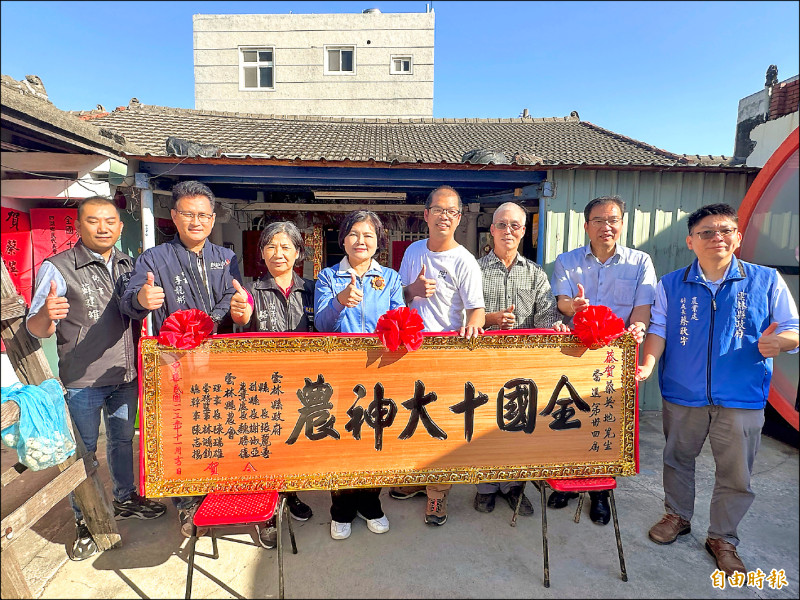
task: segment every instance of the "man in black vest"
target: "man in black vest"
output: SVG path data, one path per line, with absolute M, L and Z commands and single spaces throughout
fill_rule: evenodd
M 116 206 L 106 198 L 95 196 L 83 200 L 78 207 L 77 229 L 81 239 L 75 246 L 44 261 L 37 274 L 35 291 L 26 323 L 28 331 L 36 337 L 45 338 L 56 332 L 60 379 L 67 389 L 67 402 L 73 422 L 90 453 L 96 452 L 101 415 L 105 418 L 107 441 L 107 459 L 113 485 L 115 518 L 119 520 L 130 518 L 151 519 L 164 515 L 165 505 L 138 496 L 134 482 L 133 459 L 133 440 L 138 403 L 136 346 L 139 324 L 119 312 L 119 298 L 127 283 L 133 266 L 133 259 L 114 247 L 122 232 L 122 223 Z M 76 538 L 69 553 L 72 560 L 84 560 L 97 552 L 97 547 L 86 526 L 72 493 L 70 499 L 76 518 Z

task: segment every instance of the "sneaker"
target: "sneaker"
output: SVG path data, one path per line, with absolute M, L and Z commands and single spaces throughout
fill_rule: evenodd
M 414 496 L 426 494 L 426 486 L 405 486 L 401 487 L 393 487 L 390 489 L 389 496 L 394 499 L 403 500 L 413 498 Z
M 335 540 L 341 540 L 349 538 L 351 533 L 351 523 L 342 523 L 334 521 L 331 521 L 331 537 Z
M 512 510 L 515 510 L 521 494 L 522 494 L 522 498 L 519 507 L 518 515 L 523 516 L 529 516 L 533 514 L 534 510 L 532 505 L 527 497 L 522 491 L 522 486 L 512 487 L 508 494 L 504 494 L 501 492 L 497 492 L 504 498 L 505 498 Z
M 74 561 L 82 561 L 98 553 L 98 548 L 89 531 L 83 519 L 76 520 L 76 537 L 69 553 L 69 558 Z
M 278 535 L 275 518 L 274 516 L 262 526 L 257 526 L 260 544 L 267 549 L 274 549 L 277 545 Z
M 425 516 L 425 524 L 441 526 L 447 521 L 447 512 L 446 508 L 447 502 L 447 495 L 441 498 L 436 498 L 428 497 L 428 499 Z
M 179 509 L 179 515 L 180 529 L 183 536 L 191 539 L 193 531 L 193 522 L 194 516 L 198 509 L 201 503 L 200 500 L 189 508 Z M 197 528 L 197 537 L 202 537 L 208 533 L 208 528 Z
M 375 519 L 368 519 L 359 512 L 358 511 L 356 515 L 367 522 L 368 529 L 374 533 L 379 534 L 385 533 L 389 531 L 389 523 L 388 519 L 385 515 L 379 518 Z
M 127 500 L 121 502 L 113 499 L 113 504 L 116 520 L 122 520 L 131 518 L 146 519 L 154 519 L 163 515 L 166 511 L 166 505 L 140 496 L 134 491 Z
M 296 493 L 289 493 L 285 495 L 290 514 L 296 520 L 301 521 L 305 521 L 314 515 L 310 507 L 299 499 Z

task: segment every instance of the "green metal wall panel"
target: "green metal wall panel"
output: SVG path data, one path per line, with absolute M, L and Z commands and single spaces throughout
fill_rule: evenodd
M 583 226 L 583 209 L 590 200 L 598 196 L 618 194 L 626 203 L 626 226 L 620 241 L 627 246 L 647 252 L 651 257 L 658 277 L 689 264 L 694 258 L 685 241 L 687 234 L 686 220 L 689 214 L 701 206 L 725 201 L 737 210 L 755 175 L 743 173 L 665 172 L 599 170 L 555 170 L 548 173 L 548 180 L 555 183 L 555 196 L 542 200 L 541 210 L 545 219 L 543 266 L 550 276 L 557 255 L 588 243 Z M 640 408 L 644 410 L 660 409 L 661 401 L 657 383 L 655 379 L 640 386 Z

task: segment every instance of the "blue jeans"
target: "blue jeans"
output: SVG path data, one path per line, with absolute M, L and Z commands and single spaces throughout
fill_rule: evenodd
M 109 386 L 80 388 L 67 388 L 67 403 L 72 420 L 86 447 L 87 452 L 96 452 L 99 433 L 101 413 L 105 421 L 107 443 L 106 447 L 107 459 L 113 487 L 113 495 L 116 500 L 122 502 L 128 499 L 135 490 L 132 440 L 135 432 L 135 423 L 138 407 L 138 384 L 136 379 L 129 383 Z M 82 514 L 75 501 L 74 493 L 70 493 L 70 502 L 75 513 L 76 519 L 82 519 Z

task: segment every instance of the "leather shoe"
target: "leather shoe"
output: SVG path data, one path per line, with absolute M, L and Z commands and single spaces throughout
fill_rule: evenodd
M 728 577 L 733 576 L 734 572 L 738 571 L 743 574 L 747 572 L 738 554 L 734 545 L 721 539 L 707 538 L 705 544 L 706 550 L 715 558 L 718 569 L 724 572 Z
M 690 533 L 691 529 L 690 521 L 684 519 L 678 515 L 666 512 L 658 523 L 651 527 L 648 534 L 651 540 L 661 545 L 671 544 L 676 540 L 678 536 Z
M 590 492 L 591 501 L 590 512 L 590 519 L 596 524 L 605 526 L 604 525 L 608 524 L 611 515 L 607 491 L 594 493 Z
M 475 510 L 485 513 L 489 513 L 493 511 L 495 506 L 495 494 L 486 494 L 476 493 L 474 501 L 474 506 Z
M 529 516 L 533 514 L 534 510 L 532 505 L 527 497 L 522 492 L 522 486 L 516 486 L 511 488 L 508 494 L 497 492 L 504 498 L 505 498 L 512 510 L 516 510 L 518 501 L 520 505 L 519 508 L 518 515 L 523 516 Z M 522 496 L 520 501 L 520 495 Z
M 574 492 L 565 492 L 553 491 L 548 499 L 547 506 L 554 509 L 560 509 L 566 507 L 570 499 L 578 498 L 579 494 Z

